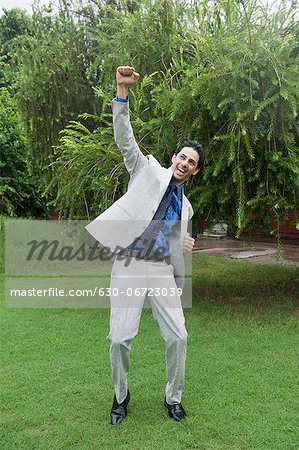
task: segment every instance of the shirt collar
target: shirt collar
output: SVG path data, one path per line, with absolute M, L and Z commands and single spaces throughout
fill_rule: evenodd
M 176 186 L 178 190 L 178 192 L 183 189 L 184 185 L 184 183 L 180 184 L 182 185 L 176 185 Z M 175 182 L 173 176 L 170 181 L 170 184 L 169 184 L 171 187 L 175 185 Z

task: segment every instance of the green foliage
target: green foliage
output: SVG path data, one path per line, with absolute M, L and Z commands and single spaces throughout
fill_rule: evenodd
M 9 88 L 13 81 L 14 77 L 10 70 L 11 58 L 15 50 L 14 46 L 18 37 L 29 34 L 31 29 L 31 18 L 24 10 L 17 8 L 13 8 L 10 10 L 3 9 L 3 14 L 0 18 L 0 57 L 1 55 L 0 64 L 0 87 L 7 87 Z
M 7 89 L 5 88 L 0 88 L 0 214 L 29 216 L 41 214 L 43 209 L 41 200 L 33 185 L 28 168 L 28 156 L 26 148 L 24 136 L 18 125 L 18 119 L 14 103 Z
M 19 8 L 13 8 L 9 10 L 4 9 L 3 14 L 0 18 L 0 44 L 2 48 L 2 52 L 7 48 L 7 54 L 10 50 L 9 44 L 18 36 L 28 34 L 31 28 L 31 20 L 27 13 L 23 10 Z
M 222 11 L 217 21 L 203 10 L 197 19 L 202 25 L 202 34 L 195 33 L 193 29 L 188 30 L 187 45 L 193 52 L 181 50 L 180 58 L 175 57 L 165 75 L 163 86 L 158 85 L 152 94 L 155 107 L 154 116 L 167 118 L 163 123 L 163 135 L 160 140 L 160 146 L 165 148 L 174 147 L 186 137 L 198 140 L 204 144 L 207 160 L 205 168 L 190 196 L 197 214 L 213 220 L 224 219 L 238 228 L 238 234 L 256 215 L 267 230 L 277 230 L 277 222 L 287 214 L 288 209 L 296 207 L 296 186 L 299 170 L 297 117 L 298 99 L 298 90 L 296 74 L 298 70 L 298 57 L 294 57 L 294 50 L 297 46 L 296 34 L 298 30 L 291 19 L 287 20 L 287 11 L 282 10 L 273 16 L 249 15 L 251 5 L 248 1 L 244 10 L 232 2 L 229 16 L 224 12 L 228 2 L 215 5 L 215 11 Z M 203 26 L 207 20 L 211 27 Z
M 14 71 L 15 82 L 13 86 L 30 147 L 33 171 L 37 181 L 41 188 L 45 188 L 51 179 L 52 175 L 48 165 L 53 152 L 53 146 L 58 143 L 59 133 L 70 121 L 77 118 L 78 113 L 88 112 L 95 113 L 95 99 L 92 88 L 86 77 L 86 71 L 89 63 L 86 57 L 86 47 L 84 31 L 80 27 L 80 23 L 73 18 L 66 6 L 62 1 L 57 16 L 52 15 L 52 11 L 45 7 L 36 10 L 32 18 L 32 35 L 20 36 L 14 52 L 12 64 Z
M 131 64 L 141 73 L 140 83 L 130 91 L 131 117 L 137 139 L 143 151 L 153 153 L 166 167 L 175 148 L 188 137 L 202 142 L 206 153 L 205 170 L 189 182 L 190 198 L 195 208 L 195 218 L 203 217 L 211 221 L 226 220 L 240 231 L 258 220 L 264 228 L 279 234 L 279 225 L 290 209 L 296 209 L 296 188 L 298 184 L 298 130 L 297 126 L 298 102 L 298 26 L 295 20 L 297 1 L 283 2 L 275 9 L 267 10 L 259 0 L 201 0 L 190 2 L 178 0 L 144 0 L 140 1 L 104 0 L 96 2 L 76 0 L 69 2 L 61 0 L 56 14 L 50 8 L 40 7 L 35 9 L 29 34 L 15 37 L 11 69 L 14 73 L 14 90 L 28 138 L 35 175 L 44 189 L 50 205 L 56 204 L 62 217 L 87 217 L 97 215 L 124 191 L 127 176 L 119 154 L 113 143 L 110 102 L 115 94 L 115 70 L 118 65 Z

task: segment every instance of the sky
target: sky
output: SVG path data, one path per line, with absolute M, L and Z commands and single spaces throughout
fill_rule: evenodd
M 34 3 L 34 0 L 0 0 L 0 15 L 4 14 L 3 13 L 2 8 L 9 9 L 16 7 L 22 8 L 27 10 L 30 14 L 32 12 L 31 5 L 32 4 Z M 49 2 L 46 0 L 42 0 L 41 3 L 46 5 Z
M 2 8 L 9 9 L 16 7 L 24 8 L 25 9 L 30 13 L 32 12 L 31 6 L 34 2 L 34 0 L 0 0 L 0 15 L 4 14 L 3 13 Z M 268 4 L 267 3 L 273 7 L 277 0 L 261 0 L 264 5 Z M 40 0 L 40 3 L 47 5 L 49 1 L 45 0 Z M 55 4 L 55 0 L 52 0 L 52 2 L 50 2 Z
M 29 3 L 32 1 L 22 0 L 0 0 L 0 4 L 1 8 L 3 7 L 7 9 L 11 9 L 13 7 L 19 7 L 23 8 L 28 9 L 30 8 Z

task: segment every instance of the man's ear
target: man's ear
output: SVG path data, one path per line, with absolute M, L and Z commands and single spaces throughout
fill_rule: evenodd
M 192 174 L 193 176 L 197 174 L 200 170 L 200 168 L 196 168 Z
M 174 162 L 174 160 L 177 155 L 174 153 L 172 157 L 171 161 Z

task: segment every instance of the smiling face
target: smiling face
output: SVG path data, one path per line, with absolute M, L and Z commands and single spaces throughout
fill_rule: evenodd
M 198 166 L 199 160 L 199 156 L 198 152 L 191 147 L 184 147 L 176 156 L 175 153 L 172 157 L 172 163 L 171 168 L 173 172 L 173 176 L 177 185 L 181 184 L 191 175 L 197 174 L 199 170 Z

